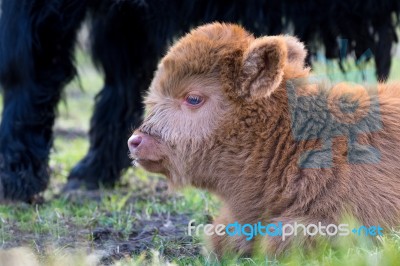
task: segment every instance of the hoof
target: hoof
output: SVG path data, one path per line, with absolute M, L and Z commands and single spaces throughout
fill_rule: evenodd
M 62 193 L 66 193 L 77 190 L 94 190 L 99 189 L 99 185 L 87 181 L 74 178 L 72 178 L 68 180 L 68 181 L 64 186 L 61 192 Z

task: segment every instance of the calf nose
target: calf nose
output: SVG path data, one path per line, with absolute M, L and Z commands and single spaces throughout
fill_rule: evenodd
M 139 135 L 133 135 L 129 138 L 128 142 L 128 146 L 130 150 L 134 150 L 135 149 L 140 145 L 142 141 L 142 137 Z

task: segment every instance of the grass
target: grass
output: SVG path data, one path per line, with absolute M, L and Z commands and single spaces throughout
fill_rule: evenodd
M 59 115 L 54 127 L 56 133 L 50 161 L 52 177 L 49 187 L 44 194 L 46 201 L 43 205 L 29 205 L 21 203 L 10 205 L 0 205 L 0 245 L 5 251 L 0 251 L 0 266 L 6 259 L 15 258 L 20 265 L 32 265 L 36 262 L 40 265 L 94 265 L 99 262 L 120 265 L 157 265 L 161 264 L 224 265 L 397 265 L 400 260 L 400 234 L 393 232 L 380 239 L 380 246 L 371 245 L 366 238 L 345 239 L 337 246 L 331 246 L 325 243 L 319 243 L 318 248 L 310 253 L 295 248 L 288 256 L 280 259 L 266 257 L 261 254 L 250 258 L 227 257 L 217 263 L 213 254 L 203 250 L 204 240 L 202 236 L 191 238 L 186 235 L 187 222 L 193 218 L 198 223 L 205 223 L 218 212 L 219 201 L 209 193 L 189 188 L 178 192 L 168 192 L 162 177 L 151 175 L 139 168 L 128 170 L 122 178 L 120 185 L 113 190 L 102 190 L 98 192 L 78 192 L 74 194 L 58 196 L 58 194 L 70 170 L 85 154 L 88 148 L 87 131 L 95 97 L 102 85 L 102 79 L 83 52 L 77 51 L 77 58 L 80 77 L 69 84 L 65 90 L 66 101 L 61 102 L 58 109 Z M 328 71 L 331 78 L 339 80 L 348 79 L 354 81 L 361 81 L 361 74 L 357 71 L 350 71 L 345 77 L 336 66 L 320 60 L 315 66 L 316 72 L 323 75 Z M 395 80 L 400 78 L 400 59 L 394 59 L 390 79 Z M 368 63 L 365 71 L 369 82 L 374 82 L 374 74 L 373 63 Z M 355 69 L 353 63 L 345 63 L 348 69 Z M 7 249 L 21 246 L 27 248 Z

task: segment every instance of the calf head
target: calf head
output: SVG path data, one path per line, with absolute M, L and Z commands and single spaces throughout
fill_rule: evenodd
M 245 154 L 250 154 L 256 138 L 257 125 L 251 122 L 251 118 L 262 119 L 272 96 L 287 78 L 308 73 L 308 69 L 304 67 L 305 52 L 304 47 L 296 38 L 287 36 L 276 36 L 256 38 L 237 25 L 213 23 L 200 27 L 192 31 L 172 46 L 166 56 L 161 60 L 145 99 L 146 115 L 142 124 L 133 134 L 128 142 L 132 159 L 149 171 L 164 174 L 174 186 L 179 186 L 188 184 L 212 189 L 217 186 L 220 179 L 233 177 L 223 177 L 229 175 L 239 175 L 243 167 Z

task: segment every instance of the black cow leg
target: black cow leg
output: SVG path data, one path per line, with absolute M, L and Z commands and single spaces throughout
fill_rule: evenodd
M 100 186 L 110 187 L 114 185 L 122 173 L 130 164 L 130 160 L 128 156 L 127 140 L 134 129 L 140 124 L 143 112 L 142 95 L 149 85 L 157 61 L 160 48 L 155 46 L 155 37 L 148 34 L 159 34 L 156 30 L 150 32 L 150 27 L 145 20 L 148 6 L 134 6 L 138 4 L 130 1 L 121 1 L 108 7 L 100 8 L 94 11 L 92 30 L 92 50 L 94 59 L 105 74 L 105 85 L 96 98 L 95 110 L 91 120 L 91 126 L 89 134 L 90 140 L 90 147 L 87 154 L 72 170 L 69 176 L 67 184 L 64 188 L 64 192 L 82 187 L 89 189 L 96 189 Z
M 140 101 L 141 97 L 140 92 L 135 90 L 136 95 L 132 97 L 132 101 L 128 103 L 128 97 L 124 91 L 126 88 L 116 84 L 106 84 L 97 97 L 94 114 L 91 120 L 91 127 L 89 135 L 90 139 L 90 147 L 87 154 L 72 170 L 69 176 L 67 185 L 65 187 L 64 191 L 83 187 L 87 189 L 96 189 L 100 186 L 108 187 L 113 186 L 120 176 L 123 170 L 131 164 L 128 156 L 127 141 L 132 128 L 136 127 L 140 123 L 143 110 Z M 129 86 L 134 86 L 132 82 Z
M 2 16 L 0 22 L 0 36 L 2 44 L 0 46 L 0 79 L 3 90 L 4 104 L 0 129 L 0 169 L 1 199 L 31 201 L 35 195 L 46 188 L 49 178 L 48 163 L 49 153 L 52 143 L 52 128 L 55 118 L 55 109 L 60 98 L 62 87 L 74 76 L 75 71 L 71 58 L 76 32 L 85 14 L 85 1 L 77 0 L 62 0 L 40 1 L 24 0 L 20 1 L 8 0 L 2 0 Z
M 385 82 L 388 78 L 390 73 L 392 54 L 391 56 L 392 45 L 396 36 L 394 31 L 390 23 L 381 25 L 378 29 L 379 40 L 376 48 L 374 52 L 375 57 L 376 69 L 376 74 L 378 81 Z

